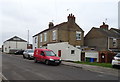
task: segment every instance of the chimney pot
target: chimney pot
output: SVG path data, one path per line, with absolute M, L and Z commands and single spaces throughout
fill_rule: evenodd
M 54 28 L 54 26 L 53 22 L 49 22 L 49 28 L 50 30 L 53 26 Z
M 73 23 L 75 23 L 75 16 L 73 15 L 71 14 L 73 13 L 69 14 L 68 18 L 68 22 Z
M 104 24 L 100 26 L 100 28 L 108 30 L 109 29 L 109 25 L 105 24 L 105 22 L 102 23 Z

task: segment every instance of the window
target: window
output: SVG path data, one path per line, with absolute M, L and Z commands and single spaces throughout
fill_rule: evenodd
M 42 50 L 40 55 L 44 56 L 44 52 Z
M 47 33 L 44 33 L 44 41 L 47 41 Z
M 35 36 L 35 44 L 37 42 L 37 38 Z
M 54 41 L 55 39 L 56 41 L 57 36 L 56 38 L 57 34 L 56 30 L 54 30 L 52 36 Z
M 75 50 L 71 50 L 71 54 L 75 54 Z
M 117 39 L 115 38 L 113 38 L 113 47 L 116 47 L 117 45 Z
M 42 34 L 40 34 L 40 42 L 42 42 Z
M 44 51 L 46 54 L 46 56 L 56 56 L 56 54 L 52 51 Z
M 13 38 L 13 40 L 20 40 L 20 38 Z
M 5 48 L 5 51 L 7 51 L 7 48 Z
M 81 40 L 81 32 L 76 31 L 76 40 Z

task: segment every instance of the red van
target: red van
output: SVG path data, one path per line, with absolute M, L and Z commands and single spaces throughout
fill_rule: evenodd
M 52 50 L 46 49 L 42 49 L 38 48 L 34 50 L 34 62 L 37 63 L 38 61 L 43 62 L 48 65 L 49 64 L 54 64 L 59 65 L 61 63 L 61 59 L 58 57 L 56 57 L 56 55 Z

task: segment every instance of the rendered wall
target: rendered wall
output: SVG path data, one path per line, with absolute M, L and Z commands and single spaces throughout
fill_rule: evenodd
M 47 48 L 52 50 L 56 53 L 54 54 L 57 54 L 58 57 L 58 50 L 61 50 L 61 58 L 62 60 L 75 61 L 81 61 L 81 50 L 76 48 L 77 47 L 74 47 L 68 44 L 68 42 L 63 42 L 61 43 L 48 44 L 47 47 Z M 74 50 L 76 52 L 73 54 L 71 54 L 71 50 Z
M 6 41 L 4 44 L 4 51 L 5 53 L 9 53 L 9 50 L 12 49 L 20 49 L 24 50 L 27 49 L 27 42 L 23 42 L 13 41 Z

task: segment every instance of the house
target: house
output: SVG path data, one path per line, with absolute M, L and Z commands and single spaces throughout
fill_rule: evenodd
M 113 28 L 109 29 L 109 25 L 108 25 L 103 22 L 103 25 L 100 26 L 100 28 L 93 27 L 86 35 L 84 39 L 85 41 L 85 46 L 91 47 L 97 50 L 98 51 L 107 51 L 120 52 L 120 29 Z
M 62 42 L 58 43 L 55 43 L 47 44 L 47 48 L 53 50 L 53 51 L 56 55 L 57 56 L 61 57 L 62 60 L 69 61 L 81 61 L 81 50 L 69 44 L 67 43 L 69 42 Z
M 4 40 L 3 47 L 3 52 L 8 53 L 12 53 L 17 50 L 22 50 L 20 49 L 24 50 L 27 49 L 27 41 L 24 40 L 16 36 L 15 36 L 11 38 L 5 41 Z
M 54 25 L 51 21 L 48 26 L 49 26 L 49 28 L 44 30 L 41 32 L 33 36 L 33 49 L 38 48 L 44 48 L 42 47 L 46 48 L 47 46 L 47 44 L 52 43 L 67 42 L 69 42 L 67 43 L 75 47 L 79 47 L 79 48 L 84 45 L 84 31 L 76 24 L 74 15 L 70 14 L 69 15 L 67 18 L 69 20 L 66 22 L 64 22 L 54 26 Z

